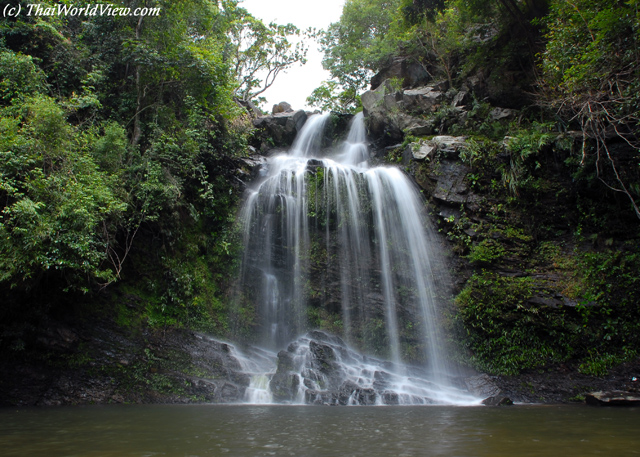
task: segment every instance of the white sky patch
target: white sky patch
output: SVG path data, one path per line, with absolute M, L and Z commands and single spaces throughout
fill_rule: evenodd
M 280 24 L 292 23 L 302 31 L 310 27 L 318 29 L 326 29 L 330 23 L 339 21 L 345 0 L 326 0 L 318 2 L 309 2 L 302 0 L 244 0 L 238 5 L 245 8 L 254 16 L 262 20 L 266 23 L 273 22 Z M 323 55 L 317 48 L 317 43 L 313 41 L 308 43 L 307 64 L 303 66 L 296 65 L 285 72 L 279 74 L 272 86 L 262 94 L 268 101 L 262 108 L 270 112 L 274 104 L 285 101 L 292 105 L 293 109 L 310 109 L 306 104 L 306 99 L 317 86 L 330 78 L 329 72 L 323 69 L 321 63 Z

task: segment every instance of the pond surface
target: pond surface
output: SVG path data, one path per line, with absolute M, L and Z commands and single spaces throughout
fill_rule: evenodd
M 268 405 L 115 405 L 105 406 L 0 410 L 0 455 L 5 456 L 101 456 L 296 456 L 301 457 L 332 456 L 455 456 L 459 457 L 542 456 L 640 456 L 640 408 L 616 409 L 576 406 L 520 406 L 496 408 L 482 407 L 419 406 L 339 407 Z

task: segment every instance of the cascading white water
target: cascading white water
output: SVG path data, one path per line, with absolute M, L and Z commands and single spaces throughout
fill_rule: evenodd
M 436 296 L 438 288 L 438 253 L 434 250 L 419 194 L 410 181 L 399 169 L 391 167 L 370 167 L 363 116 L 359 114 L 355 118 L 347 138 L 340 148 L 322 151 L 323 133 L 328 116 L 316 115 L 308 120 L 288 154 L 273 157 L 268 160 L 266 178 L 253 189 L 247 199 L 242 216 L 245 227 L 245 247 L 241 283 L 243 299 L 255 305 L 261 329 L 258 343 L 273 350 L 283 347 L 310 328 L 319 325 L 340 333 L 350 348 L 390 360 L 394 369 L 386 369 L 384 376 L 400 379 L 418 379 L 406 376 L 407 364 L 421 364 L 429 373 L 428 390 L 408 381 L 396 385 L 394 397 L 410 403 L 454 402 L 444 392 L 448 373 L 441 352 Z M 361 361 L 344 372 L 361 371 L 360 375 L 343 377 L 342 381 L 367 389 L 372 380 L 361 373 L 380 373 Z M 297 389 L 316 391 L 320 386 L 301 372 Z M 396 396 L 403 388 L 414 389 L 422 394 Z M 294 401 L 314 402 L 300 393 Z

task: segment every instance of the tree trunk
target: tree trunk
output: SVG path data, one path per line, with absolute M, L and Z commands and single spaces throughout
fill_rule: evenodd
M 137 94 L 135 111 L 133 132 L 131 140 L 131 145 L 136 147 L 141 137 L 140 114 L 142 107 L 143 92 L 141 86 L 141 69 L 138 63 L 135 68 L 135 72 L 136 94 Z M 135 31 L 136 41 L 140 39 L 143 18 L 142 14 L 139 18 Z

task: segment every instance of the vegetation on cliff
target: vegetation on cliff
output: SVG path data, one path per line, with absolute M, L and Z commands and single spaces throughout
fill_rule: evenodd
M 404 162 L 433 201 L 444 234 L 448 236 L 457 259 L 459 285 L 450 330 L 457 330 L 463 359 L 488 372 L 510 374 L 569 363 L 584 373 L 603 375 L 609 367 L 637 357 L 639 327 L 638 298 L 640 259 L 638 226 L 640 193 L 638 122 L 640 113 L 639 79 L 640 19 L 638 1 L 572 1 L 546 0 L 473 2 L 452 0 L 348 0 L 340 20 L 324 33 L 325 65 L 333 77 L 309 99 L 318 105 L 358 110 L 362 102 L 375 142 L 389 148 L 402 141 L 386 158 Z M 456 140 L 466 145 L 454 151 L 414 154 L 436 135 L 465 135 Z M 452 187 L 444 175 L 460 176 L 456 198 L 443 197 L 437 186 Z M 371 81 L 371 90 L 360 98 L 348 95 L 365 89 Z M 428 86 L 425 91 L 410 91 L 420 86 Z
M 203 328 L 223 336 L 230 332 L 227 295 L 239 244 L 234 222 L 241 187 L 237 157 L 245 155 L 253 126 L 240 102 L 253 101 L 282 69 L 304 60 L 304 48 L 291 46 L 291 36 L 300 33 L 294 25 L 263 24 L 234 1 L 185 0 L 152 2 L 158 14 L 121 16 L 59 14 L 6 16 L 0 21 L 0 290 L 2 294 L 0 345 L 5 354 L 19 357 L 26 350 L 38 350 L 36 341 L 41 328 L 50 318 L 63 320 L 74 315 L 102 314 L 131 329 L 139 326 Z M 270 71 L 265 85 L 255 72 Z M 73 7 L 94 6 L 89 2 L 74 2 Z M 123 2 L 125 7 L 137 8 L 139 2 Z M 13 2 L 25 12 L 28 2 Z

